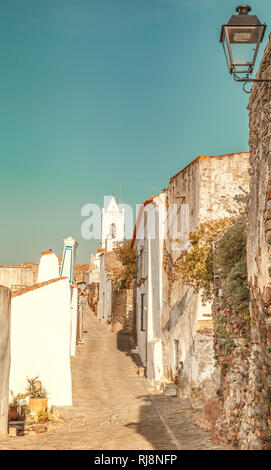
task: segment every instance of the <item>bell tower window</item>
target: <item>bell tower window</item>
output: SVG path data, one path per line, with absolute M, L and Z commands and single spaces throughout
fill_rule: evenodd
M 110 226 L 110 235 L 112 239 L 116 238 L 116 225 L 115 223 L 111 223 Z

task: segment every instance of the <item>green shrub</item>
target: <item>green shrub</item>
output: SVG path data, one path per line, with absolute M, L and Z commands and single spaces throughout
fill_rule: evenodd
M 241 261 L 236 263 L 229 273 L 224 283 L 224 292 L 227 298 L 228 303 L 236 312 L 246 314 L 249 309 L 249 291 L 247 275 L 247 265 L 246 261 Z
M 232 268 L 234 268 L 237 263 L 241 261 L 246 261 L 246 249 L 247 229 L 245 220 L 239 221 L 239 220 L 229 227 L 227 229 L 222 237 L 218 242 L 216 248 L 215 262 L 218 267 L 222 270 L 225 276 L 229 274 Z
M 223 236 L 217 244 L 215 259 L 215 265 L 224 275 L 223 290 L 229 306 L 235 311 L 244 315 L 244 318 L 247 318 L 249 313 L 249 290 L 247 274 L 247 262 L 246 243 L 247 233 L 246 220 L 244 219 L 238 221 L 228 228 Z

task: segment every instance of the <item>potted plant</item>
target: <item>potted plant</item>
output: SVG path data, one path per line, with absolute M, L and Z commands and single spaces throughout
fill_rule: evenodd
M 14 394 L 12 390 L 11 393 L 12 398 L 9 404 L 9 420 L 17 420 L 19 416 L 18 411 L 18 403 L 17 396 L 14 396 Z
M 47 391 L 42 385 L 41 381 L 40 381 L 38 376 L 32 379 L 27 377 L 28 385 L 26 390 L 29 397 L 29 403 L 28 405 L 31 413 L 37 414 L 41 411 L 46 411 L 47 409 Z
M 37 420 L 39 424 L 45 424 L 49 421 L 50 417 L 50 413 L 49 415 L 48 411 L 39 411 L 37 415 Z
M 12 390 L 11 392 L 10 390 L 12 399 L 9 405 L 9 420 L 17 420 L 23 413 L 23 407 L 24 403 L 23 402 L 25 398 L 26 398 L 28 394 L 27 393 L 23 394 L 20 393 L 16 395 L 15 396 Z

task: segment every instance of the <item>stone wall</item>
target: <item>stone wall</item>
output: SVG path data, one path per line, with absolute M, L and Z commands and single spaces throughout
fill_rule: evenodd
M 97 314 L 98 303 L 99 299 L 99 283 L 95 282 L 94 282 L 90 284 L 89 284 L 87 288 L 88 304 L 93 312 L 96 314 Z
M 226 443 L 239 447 L 242 439 L 243 427 L 242 425 L 245 407 L 247 403 L 249 371 L 249 365 L 251 350 L 251 332 L 250 321 L 241 314 L 234 311 L 229 305 L 223 289 L 223 275 L 218 272 L 215 277 L 215 301 L 213 307 L 213 314 L 215 326 L 214 346 L 216 362 L 220 372 L 220 386 L 216 400 L 212 399 L 205 407 L 204 413 L 203 424 L 208 428 L 214 430 L 217 436 Z M 212 409 L 215 405 L 217 412 L 214 418 Z
M 34 285 L 36 283 L 37 277 L 38 265 L 33 264 L 29 263 L 23 263 L 25 264 L 10 266 L 0 266 L 0 285 L 6 286 L 13 291 L 26 287 Z
M 0 434 L 6 434 L 8 431 L 9 385 L 10 359 L 10 292 L 8 288 L 0 286 Z
M 125 333 L 134 334 L 135 313 L 134 308 L 134 289 L 121 289 L 117 290 L 113 289 L 112 294 L 112 329 L 121 329 Z
M 251 353 L 249 367 L 247 401 L 244 411 L 240 447 L 248 449 L 259 449 L 264 448 L 271 449 L 271 414 L 270 410 L 271 400 L 271 292 L 271 158 L 271 85 L 267 83 L 255 83 L 249 101 L 250 155 L 251 171 L 249 210 L 248 219 L 248 278 L 250 286 L 251 300 L 250 312 L 251 316 Z M 270 37 L 259 69 L 258 77 L 271 78 L 271 44 Z
M 216 299 L 214 303 L 213 313 L 215 324 L 215 336 L 214 340 L 215 358 L 220 371 L 220 386 L 216 399 L 211 399 L 205 405 L 203 416 L 197 418 L 198 424 L 207 429 L 212 429 L 220 440 L 243 450 L 248 449 L 270 449 L 270 433 L 269 429 L 270 417 L 270 409 L 268 388 L 270 384 L 268 368 L 268 354 L 266 354 L 266 339 L 262 333 L 261 326 L 253 312 L 257 308 L 253 300 L 251 318 L 246 318 L 242 315 L 235 312 L 229 305 L 222 286 L 223 276 L 217 272 L 215 279 L 215 285 Z M 213 411 L 214 407 L 218 410 L 214 420 Z
M 216 324 L 215 357 L 220 369 L 221 383 L 217 400 L 219 399 L 218 412 L 213 421 L 209 407 L 205 409 L 203 424 L 210 422 L 218 437 L 225 441 L 235 445 L 240 449 L 271 449 L 271 257 L 271 85 L 264 83 L 255 83 L 249 100 L 250 154 L 250 182 L 248 218 L 247 262 L 250 291 L 250 306 L 249 317 L 246 322 L 243 316 L 238 315 L 229 307 L 221 285 L 221 274 L 217 274 L 215 279 L 217 298 L 215 303 L 214 314 Z M 258 73 L 258 77 L 271 77 L 271 41 L 268 42 Z

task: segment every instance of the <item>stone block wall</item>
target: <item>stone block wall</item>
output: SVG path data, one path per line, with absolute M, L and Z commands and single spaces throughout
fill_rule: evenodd
M 217 399 L 220 403 L 213 427 L 219 437 L 243 450 L 254 450 L 271 449 L 271 84 L 258 82 L 253 85 L 248 107 L 249 111 L 250 177 L 248 216 L 247 260 L 250 302 L 249 318 L 245 321 L 243 316 L 238 315 L 229 307 L 221 285 L 221 275 L 217 274 L 215 278 L 217 298 L 214 309 L 216 335 L 214 344 L 216 361 L 220 368 L 221 384 Z M 269 39 L 258 73 L 258 77 L 271 78 L 271 43 Z M 208 410 L 205 410 L 205 417 L 208 421 Z
M 7 287 L 0 286 L 0 434 L 6 434 L 8 431 L 8 420 L 9 398 L 9 384 L 10 362 L 10 291 Z
M 213 306 L 214 328 L 215 333 L 214 340 L 214 347 L 216 363 L 220 372 L 220 387 L 217 395 L 217 408 L 219 411 L 214 422 L 212 419 L 212 410 L 208 410 L 208 402 L 205 408 L 205 418 L 220 439 L 226 443 L 232 445 L 240 447 L 242 438 L 242 425 L 247 402 L 250 359 L 251 351 L 251 328 L 249 318 L 245 319 L 243 314 L 237 313 L 231 308 L 227 302 L 227 298 L 224 294 L 223 287 L 223 275 L 216 272 L 215 281 L 215 291 L 216 299 Z
M 116 290 L 114 289 L 112 293 L 112 321 L 111 323 L 113 331 L 116 325 L 122 326 L 122 331 L 126 333 L 133 334 L 134 332 L 135 317 L 134 302 L 134 289 L 122 289 Z
M 254 83 L 249 102 L 249 135 L 251 173 L 248 224 L 248 278 L 250 286 L 251 302 L 250 308 L 251 324 L 251 351 L 247 389 L 247 400 L 244 410 L 243 422 L 241 427 L 240 444 L 241 448 L 250 449 L 271 449 L 271 308 L 271 158 L 271 84 L 265 83 Z M 271 78 L 271 36 L 265 51 L 258 73 L 258 77 L 265 78 Z
M 92 283 L 87 286 L 88 298 L 88 303 L 92 311 L 96 314 L 97 314 L 98 303 L 99 299 L 99 283 L 95 282 Z
M 219 439 L 242 450 L 270 449 L 270 402 L 269 387 L 270 383 L 268 367 L 269 362 L 266 341 L 266 330 L 262 330 L 261 326 L 253 312 L 258 309 L 254 300 L 252 301 L 250 318 L 245 319 L 243 315 L 237 313 L 228 305 L 226 296 L 224 294 L 222 285 L 223 277 L 216 273 L 215 285 L 216 295 L 213 311 L 215 326 L 214 348 L 216 362 L 220 371 L 220 386 L 216 400 L 219 411 L 216 416 L 215 421 L 212 420 L 212 410 L 208 410 L 208 401 L 205 407 L 203 421 L 198 423 L 206 428 L 213 429 Z
M 37 282 L 37 277 L 38 265 L 33 264 L 29 263 L 23 263 L 25 264 L 10 266 L 0 266 L 0 285 L 6 286 L 13 291 L 15 291 L 24 287 L 28 287 L 33 285 Z

